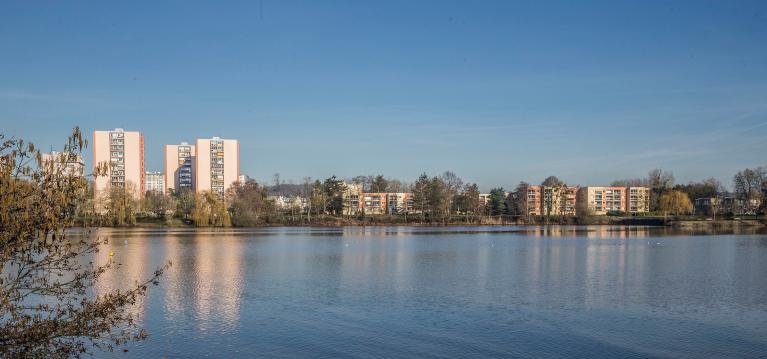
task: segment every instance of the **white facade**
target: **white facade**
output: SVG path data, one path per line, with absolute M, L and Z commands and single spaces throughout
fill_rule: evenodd
M 54 171 L 61 171 L 63 175 L 68 176 L 84 177 L 85 166 L 82 157 L 71 153 L 64 153 L 53 151 L 50 153 L 41 154 L 41 161 L 44 166 L 52 165 Z
M 160 172 L 146 172 L 145 176 L 146 180 L 146 192 L 153 192 L 163 194 L 165 193 L 166 186 L 165 183 L 165 177 L 164 173 Z

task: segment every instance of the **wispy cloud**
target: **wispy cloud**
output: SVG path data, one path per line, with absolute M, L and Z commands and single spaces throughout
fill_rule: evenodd
M 59 104 L 83 106 L 113 106 L 117 104 L 113 101 L 107 100 L 102 97 L 77 95 L 70 93 L 56 93 L 36 92 L 14 89 L 0 89 L 0 100 L 11 101 L 40 102 L 50 104 Z

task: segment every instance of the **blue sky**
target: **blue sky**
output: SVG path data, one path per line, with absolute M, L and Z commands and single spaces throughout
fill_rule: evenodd
M 655 166 L 674 172 L 679 183 L 714 176 L 730 186 L 733 173 L 744 167 L 767 165 L 767 1 L 641 1 L 559 2 L 337 1 L 153 2 L 1 1 L 0 6 L 0 131 L 29 139 L 46 148 L 56 147 L 75 124 L 88 131 L 118 127 L 145 132 L 148 170 L 161 170 L 164 144 L 217 135 L 241 140 L 241 171 L 264 181 L 279 171 L 283 180 L 380 173 L 405 180 L 450 170 L 488 190 L 492 186 L 512 187 L 519 181 L 539 182 L 551 173 L 572 184 L 605 184 L 614 179 L 643 176 Z

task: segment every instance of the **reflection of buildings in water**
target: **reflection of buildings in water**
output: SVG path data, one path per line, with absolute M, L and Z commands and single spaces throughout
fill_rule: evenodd
M 101 275 L 94 284 L 93 291 L 95 296 L 103 296 L 118 290 L 126 290 L 145 280 L 153 273 L 153 269 L 147 268 L 148 263 L 148 249 L 145 238 L 138 234 L 128 239 L 128 245 L 124 244 L 125 237 L 115 236 L 112 230 L 99 229 L 93 235 L 100 237 L 109 237 L 109 243 L 101 246 L 99 252 L 94 254 L 94 267 L 106 265 L 113 260 L 112 266 Z M 138 296 L 135 303 L 126 309 L 140 325 L 146 311 L 147 296 Z M 110 256 L 111 251 L 114 255 Z
M 650 236 L 651 227 L 641 226 L 603 225 L 577 226 L 569 225 L 550 225 L 544 226 L 529 227 L 522 232 L 529 237 L 539 238 L 550 237 L 571 237 L 584 236 L 591 239 L 611 239 L 616 238 L 620 239 L 637 238 L 644 238 Z
M 635 302 L 644 300 L 644 285 L 642 277 L 647 269 L 646 258 L 648 247 L 641 243 L 629 241 L 622 241 L 611 243 L 600 242 L 591 242 L 586 246 L 585 269 L 585 289 L 584 304 L 595 307 L 603 307 L 609 305 L 624 305 L 629 301 Z M 605 298 L 612 298 L 617 302 L 611 303 L 605 303 Z
M 528 252 L 525 257 L 527 260 L 527 269 L 523 271 L 529 275 L 529 280 L 521 283 L 529 283 L 530 288 L 520 288 L 520 292 L 529 294 L 528 302 L 533 303 L 538 302 L 541 295 L 541 286 L 543 279 L 541 275 L 543 271 L 542 258 L 542 251 L 541 249 L 542 245 L 538 240 L 534 243 L 530 243 L 529 247 L 527 248 Z
M 582 229 L 578 227 L 574 226 L 564 225 L 547 225 L 543 226 L 531 227 L 524 231 L 527 236 L 538 238 L 551 237 L 557 237 L 576 236 Z
M 216 320 L 222 320 L 229 325 L 233 325 L 239 320 L 243 280 L 242 273 L 242 244 L 238 237 L 227 235 L 220 235 L 202 232 L 195 236 L 195 255 L 196 261 L 194 271 L 195 277 L 194 304 L 199 326 L 201 330 L 209 329 L 210 322 Z
M 170 234 L 164 237 L 163 242 L 165 246 L 165 251 L 166 257 L 164 263 L 170 261 L 173 265 L 165 271 L 162 279 L 165 283 L 165 292 L 164 299 L 165 309 L 169 316 L 175 318 L 181 315 L 184 309 L 184 294 L 183 290 L 184 286 L 181 275 L 183 271 L 181 259 L 180 237 Z
M 379 286 L 389 295 L 395 295 L 418 288 L 431 286 L 433 282 L 432 276 L 436 273 L 444 273 L 444 268 L 448 263 L 455 267 L 459 265 L 455 254 L 433 250 L 433 246 L 439 246 L 439 242 L 445 238 L 432 233 L 421 236 L 411 228 L 387 227 L 371 227 L 367 228 L 346 228 L 339 242 L 339 287 L 346 293 L 354 293 L 369 286 Z
M 588 243 L 585 248 L 586 253 L 585 260 L 585 284 L 584 303 L 590 306 L 600 307 L 601 301 L 606 286 L 611 285 L 609 284 L 611 273 L 608 272 L 608 262 L 613 259 L 610 252 L 612 248 L 608 245 L 600 243 Z
M 342 230 L 342 236 L 345 238 L 383 237 L 410 235 L 413 233 L 404 230 L 400 227 L 368 226 L 361 226 L 359 227 L 344 227 Z
M 493 238 L 486 235 L 482 235 L 481 240 L 477 240 L 474 250 L 476 252 L 475 259 L 475 275 L 476 281 L 474 284 L 478 290 L 485 290 L 489 284 L 488 280 L 490 268 L 491 254 L 492 256 L 491 249 L 493 245 Z
M 619 239 L 642 238 L 648 237 L 650 234 L 650 230 L 648 227 L 636 226 L 610 226 L 600 225 L 598 226 L 587 226 L 585 230 L 587 238 L 594 239 Z
M 526 286 L 517 291 L 526 294 L 528 303 L 538 303 L 554 301 L 560 301 L 565 295 L 574 291 L 583 290 L 579 280 L 581 275 L 578 271 L 579 252 L 583 248 L 568 241 L 533 241 L 525 248 L 524 263 L 524 268 L 520 268 L 522 279 L 520 283 Z
M 410 285 L 409 281 L 412 276 L 405 275 L 411 270 L 412 262 L 412 252 L 408 250 L 409 239 L 406 236 L 398 234 L 393 240 L 395 244 L 395 252 L 394 271 L 395 275 L 394 284 L 394 289 L 400 292 L 404 290 Z
M 370 233 L 364 229 L 352 231 L 345 230 L 342 239 L 343 247 L 341 247 L 341 282 L 342 286 L 353 290 L 364 283 L 380 283 L 374 281 L 374 278 L 370 278 L 376 271 L 374 267 L 377 263 L 372 263 L 375 250 L 375 244 L 381 240 L 377 238 L 366 238 Z M 380 253 L 375 253 L 378 257 L 379 262 L 382 257 L 386 258 L 385 250 L 381 250 Z M 380 236 L 380 233 L 373 233 L 373 235 Z

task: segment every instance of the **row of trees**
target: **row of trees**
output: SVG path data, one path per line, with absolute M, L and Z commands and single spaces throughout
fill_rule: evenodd
M 168 221 L 181 220 L 200 226 L 253 226 L 271 222 L 279 222 L 279 217 L 287 214 L 308 222 L 323 215 L 342 216 L 345 208 L 351 206 L 350 197 L 344 195 L 348 183 L 359 186 L 365 193 L 409 192 L 413 194 L 413 210 L 422 220 L 443 221 L 454 215 L 496 216 L 500 215 L 527 216 L 529 204 L 527 198 L 529 183 L 521 182 L 509 193 L 501 187 L 491 189 L 488 196 L 481 202 L 479 188 L 476 183 L 466 183 L 455 173 L 448 171 L 438 176 L 421 175 L 411 185 L 382 175 L 359 176 L 344 181 L 334 176 L 323 180 L 305 179 L 302 185 L 285 184 L 276 180 L 273 186 L 263 186 L 252 180 L 234 184 L 222 198 L 206 192 L 200 193 L 184 190 L 166 195 L 149 192 L 140 203 L 129 195 L 131 188 L 113 188 L 104 200 L 107 210 L 98 223 L 118 226 L 135 224 L 137 215 L 150 216 Z M 693 201 L 698 198 L 714 198 L 716 203 L 722 203 L 725 197 L 732 199 L 728 202 L 745 208 L 719 209 L 729 212 L 755 213 L 763 210 L 767 196 L 767 168 L 759 167 L 740 171 L 733 178 L 733 192 L 727 192 L 722 184 L 714 178 L 683 184 L 676 184 L 673 173 L 655 168 L 644 178 L 616 180 L 610 186 L 641 186 L 650 188 L 650 211 L 659 214 L 688 214 L 693 212 Z M 549 176 L 541 182 L 542 186 L 555 189 L 556 193 L 565 193 L 568 188 L 567 184 L 555 176 Z M 281 193 L 292 193 L 292 202 L 288 208 L 277 206 L 270 196 L 276 189 Z M 556 213 L 553 201 L 551 196 L 542 203 L 544 216 Z
M 757 167 L 755 168 L 747 168 L 738 172 L 734 177 L 733 183 L 735 198 L 739 199 L 743 204 L 743 210 L 747 212 L 755 212 L 759 210 L 765 211 L 767 208 L 767 167 Z
M 261 212 L 266 210 L 267 203 L 265 190 L 253 181 L 243 184 L 237 182 L 228 191 L 226 200 L 211 192 L 202 192 L 196 193 L 188 189 L 184 189 L 166 194 L 148 191 L 141 200 L 137 200 L 133 194 L 131 186 L 121 187 L 113 187 L 94 202 L 91 203 L 90 210 L 82 217 L 89 218 L 91 224 L 118 226 L 127 226 L 134 225 L 137 221 L 137 217 L 150 217 L 168 224 L 174 220 L 192 223 L 198 226 L 228 227 L 235 223 L 242 226 L 250 226 L 260 224 L 258 220 Z
M 727 203 L 733 208 L 720 208 L 719 210 L 738 213 L 751 213 L 764 212 L 767 205 L 767 167 L 745 168 L 733 175 L 732 192 L 728 191 L 722 183 L 713 177 L 699 181 L 692 181 L 685 184 L 675 184 L 675 178 L 672 172 L 659 169 L 655 169 L 649 172 L 646 178 L 613 181 L 610 185 L 619 186 L 642 186 L 649 187 L 651 191 L 650 202 L 650 209 L 654 212 L 668 211 L 662 204 L 661 200 L 664 196 L 674 193 L 674 197 L 681 198 L 679 194 L 684 194 L 690 202 L 700 198 L 707 199 L 713 199 L 714 203 Z M 691 209 L 687 212 L 692 211 L 691 206 L 684 205 L 683 207 Z

